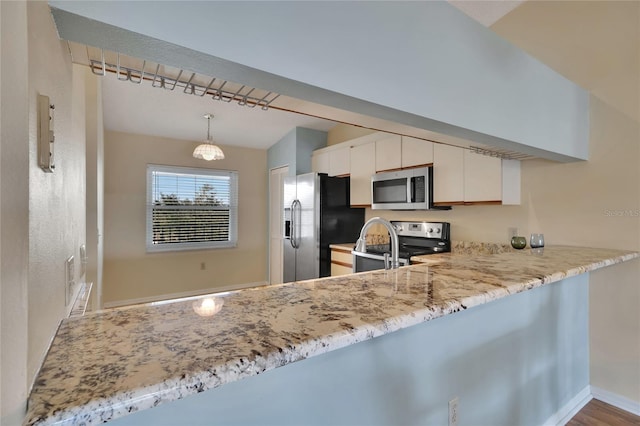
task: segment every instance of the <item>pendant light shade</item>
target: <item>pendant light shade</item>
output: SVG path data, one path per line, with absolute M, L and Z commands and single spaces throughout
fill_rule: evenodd
M 220 160 L 225 158 L 223 151 L 218 146 L 214 144 L 210 136 L 210 121 L 212 117 L 213 119 L 213 114 L 207 114 L 203 116 L 207 119 L 208 124 L 207 131 L 207 139 L 201 144 L 197 146 L 193 152 L 193 157 L 199 159 L 203 159 L 207 161 L 216 160 Z

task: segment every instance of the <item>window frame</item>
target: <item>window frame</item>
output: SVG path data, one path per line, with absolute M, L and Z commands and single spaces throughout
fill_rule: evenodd
M 147 164 L 146 171 L 146 204 L 145 213 L 146 231 L 145 244 L 147 253 L 168 252 L 194 250 L 204 250 L 224 248 L 232 248 L 237 247 L 238 233 L 238 196 L 239 180 L 238 171 L 166 165 Z M 225 241 L 189 242 L 153 244 L 153 212 L 154 208 L 153 191 L 154 186 L 153 177 L 154 172 L 208 176 L 222 176 L 230 178 L 229 198 L 229 239 Z

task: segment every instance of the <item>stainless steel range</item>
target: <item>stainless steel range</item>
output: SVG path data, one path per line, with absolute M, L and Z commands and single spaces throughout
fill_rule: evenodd
M 447 252 L 451 252 L 450 229 L 450 224 L 446 222 L 420 222 L 392 221 L 391 224 L 398 236 L 399 260 L 399 266 L 409 265 L 411 256 L 427 255 Z M 353 257 L 353 272 L 359 272 L 378 269 L 388 269 L 390 264 L 391 248 L 391 243 L 379 245 L 367 245 L 364 252 L 356 250 L 352 251 Z

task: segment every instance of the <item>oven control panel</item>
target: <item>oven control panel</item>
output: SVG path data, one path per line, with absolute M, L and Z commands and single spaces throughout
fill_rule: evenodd
M 391 223 L 395 228 L 398 236 L 405 236 L 425 238 L 432 238 L 449 240 L 449 223 L 445 222 L 416 222 L 392 221 Z

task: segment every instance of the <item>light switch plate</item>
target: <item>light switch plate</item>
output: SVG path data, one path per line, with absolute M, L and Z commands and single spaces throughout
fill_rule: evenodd
M 70 256 L 66 261 L 66 265 L 65 270 L 66 274 L 65 295 L 65 306 L 68 306 L 71 300 L 73 289 L 75 283 L 74 279 L 75 275 L 74 266 L 74 256 Z

